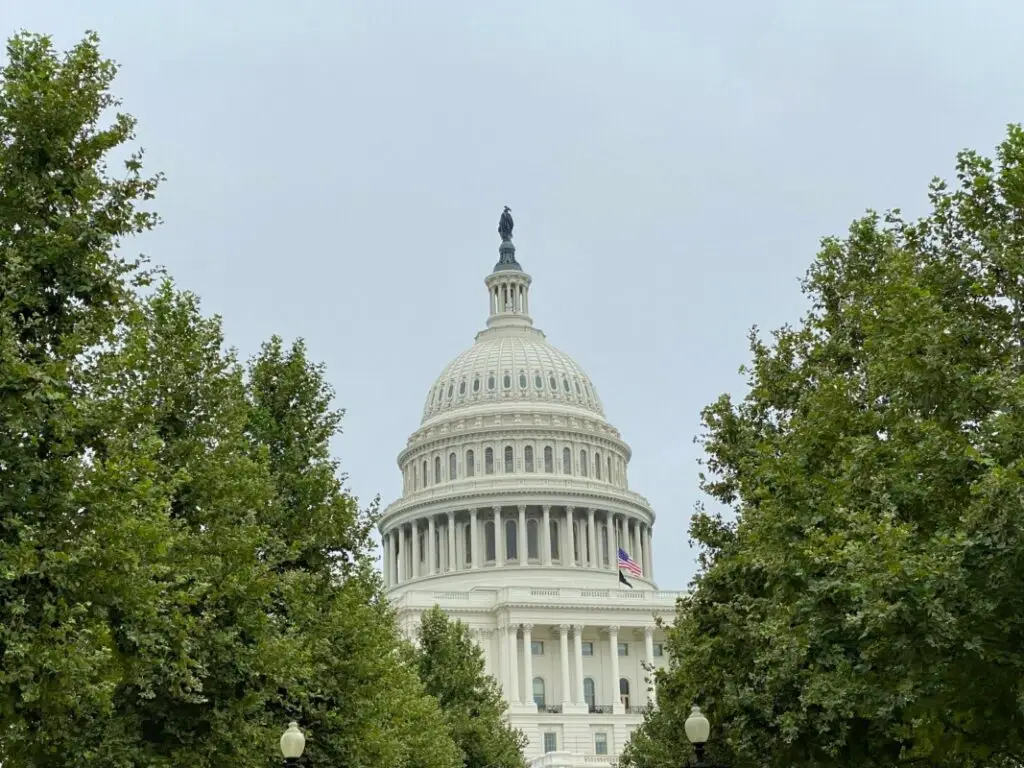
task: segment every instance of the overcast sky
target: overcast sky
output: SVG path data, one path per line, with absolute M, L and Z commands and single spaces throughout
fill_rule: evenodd
M 224 320 L 228 342 L 248 357 L 270 334 L 305 338 L 314 357 L 325 362 L 347 417 L 337 450 L 356 494 L 392 500 L 402 489 L 394 458 L 418 423 L 427 390 L 446 363 L 470 344 L 487 317 L 483 278 L 496 261 L 498 214 L 506 203 L 514 209 L 518 260 L 534 278 L 530 311 L 551 342 L 576 358 L 596 384 L 609 419 L 634 449 L 629 482 L 656 507 L 655 572 L 661 588 L 683 588 L 696 569 L 686 530 L 697 490 L 699 412 L 722 392 L 742 394 L 747 330 L 797 321 L 804 308 L 798 284 L 823 235 L 839 234 L 867 208 L 921 211 L 931 176 L 951 176 L 955 151 L 970 146 L 989 153 L 1009 122 L 1023 119 L 1024 6 L 1011 0 L 918 0 L 691 2 L 682 0 L 462 2 L 263 0 L 0 0 L 0 24 L 51 34 L 65 48 L 93 28 L 123 69 L 115 88 L 137 119 L 148 167 L 168 174 L 157 203 L 166 223 L 141 246 Z

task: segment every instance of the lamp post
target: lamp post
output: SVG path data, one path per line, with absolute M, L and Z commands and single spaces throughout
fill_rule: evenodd
M 305 737 L 298 727 L 298 723 L 292 720 L 281 737 L 280 742 L 280 747 L 284 760 L 285 766 L 297 766 L 299 759 L 303 754 L 305 743 Z
M 705 746 L 710 734 L 710 724 L 698 706 L 694 705 L 689 716 L 684 724 L 685 735 L 694 748 L 696 759 L 695 768 L 713 768 L 708 764 L 704 762 L 705 754 Z

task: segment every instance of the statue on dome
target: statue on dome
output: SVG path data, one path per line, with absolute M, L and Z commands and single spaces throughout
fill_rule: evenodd
M 498 228 L 498 232 L 503 242 L 511 241 L 514 223 L 511 214 L 511 210 L 506 204 L 499 220 Z

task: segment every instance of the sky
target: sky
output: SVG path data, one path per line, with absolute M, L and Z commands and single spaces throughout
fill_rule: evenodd
M 868 208 L 924 213 L 929 179 L 953 174 L 955 152 L 968 146 L 990 154 L 1010 123 L 1024 118 L 1022 5 L 1005 0 L 691 1 L 687 0 L 463 2 L 200 0 L 0 0 L 3 28 L 48 33 L 64 49 L 93 29 L 122 68 L 114 89 L 136 118 L 147 169 L 167 174 L 155 204 L 165 223 L 136 245 L 202 299 L 205 311 L 222 315 L 227 342 L 245 359 L 273 334 L 306 340 L 312 357 L 323 362 L 347 418 L 335 449 L 360 500 L 393 500 L 402 490 L 395 457 L 419 422 L 428 389 L 447 362 L 472 343 L 488 312 L 483 279 L 497 259 L 496 222 L 504 204 L 514 209 L 517 259 L 532 276 L 531 315 L 552 343 L 578 360 L 597 387 L 608 418 L 631 446 L 630 487 L 648 497 L 657 513 L 654 535 L 655 575 L 661 589 L 683 589 L 697 570 L 687 524 L 698 501 L 700 410 L 723 393 L 743 396 L 748 330 L 797 322 L 806 307 L 798 285 L 824 236 L 839 235 Z

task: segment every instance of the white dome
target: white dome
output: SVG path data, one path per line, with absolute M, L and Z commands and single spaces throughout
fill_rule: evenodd
M 532 328 L 495 328 L 479 333 L 475 344 L 447 365 L 428 392 L 423 413 L 423 423 L 440 414 L 476 405 L 491 403 L 532 402 L 558 403 L 578 407 L 603 416 L 603 409 L 595 387 L 581 367 L 568 355 L 548 343 L 541 332 Z

